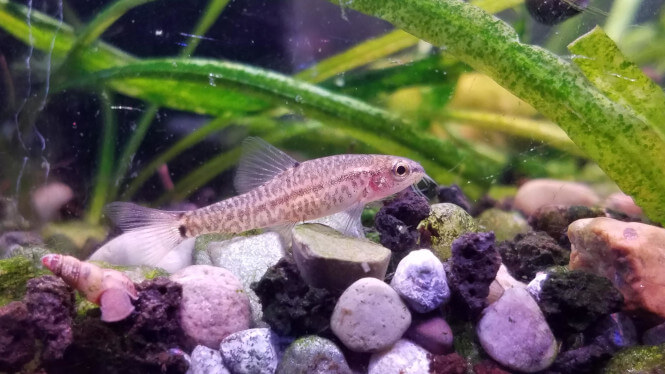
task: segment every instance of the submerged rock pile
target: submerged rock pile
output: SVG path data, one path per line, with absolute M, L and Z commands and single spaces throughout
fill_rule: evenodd
M 442 202 L 434 205 L 415 193 L 405 193 L 386 203 L 375 216 L 380 244 L 343 236 L 329 227 L 313 223 L 296 226 L 289 246 L 275 233 L 230 238 L 199 238 L 192 257 L 194 263 L 166 277 L 153 277 L 158 272 L 144 271 L 137 281 L 135 268 L 119 268 L 137 282 L 135 311 L 124 320 L 108 323 L 101 321 L 99 308 L 79 297 L 57 277 L 42 274 L 38 262 L 28 253 L 43 254 L 45 249 L 16 245 L 9 260 L 0 260 L 0 277 L 7 268 L 20 285 L 0 289 L 0 347 L 0 371 L 167 373 L 291 374 L 322 373 L 418 374 L 423 373 L 657 373 L 665 367 L 665 229 L 644 223 L 617 221 L 596 205 L 602 200 L 588 187 L 543 179 L 525 184 L 516 196 L 512 211 L 504 203 L 489 209 L 485 200 L 475 208 L 458 188 L 440 188 L 437 193 Z M 633 206 L 623 216 L 616 211 L 624 206 L 613 202 L 611 216 L 637 220 Z

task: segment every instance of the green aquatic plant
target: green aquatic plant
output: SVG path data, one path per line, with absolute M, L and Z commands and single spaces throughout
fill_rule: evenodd
M 110 108 L 113 92 L 145 100 L 148 105 L 138 123 L 137 129 L 118 156 L 107 147 L 114 139 L 115 120 L 107 109 L 97 177 L 89 212 L 90 221 L 98 220 L 103 204 L 118 196 L 131 197 L 159 166 L 216 132 L 236 124 L 279 145 L 286 144 L 296 135 L 313 139 L 308 155 L 315 156 L 323 143 L 337 148 L 353 139 L 358 143 L 355 150 L 399 154 L 419 160 L 439 183 L 461 183 L 470 195 L 477 196 L 492 184 L 512 157 L 503 150 L 464 139 L 445 125 L 452 120 L 544 143 L 576 157 L 590 157 L 626 192 L 633 195 L 653 220 L 665 222 L 664 143 L 661 118 L 663 111 L 662 92 L 623 57 L 612 41 L 597 29 L 569 47 L 576 56 L 571 63 L 544 49 L 520 42 L 515 29 L 489 14 L 520 5 L 522 0 L 474 1 L 467 3 L 456 0 L 356 0 L 341 5 L 390 21 L 397 29 L 322 61 L 292 77 L 243 64 L 191 58 L 199 39 L 193 39 L 177 58 L 139 59 L 98 40 L 105 29 L 130 9 L 148 0 L 118 0 L 79 30 L 31 9 L 31 23 L 26 22 L 28 8 L 6 0 L 0 0 L 0 28 L 43 52 L 52 49 L 52 60 L 62 73 L 54 80 L 52 94 L 63 90 L 84 89 L 101 94 L 103 107 Z M 446 104 L 454 89 L 458 75 L 471 68 L 484 73 L 541 112 L 552 122 L 527 117 L 514 119 L 496 113 L 450 108 Z M 125 178 L 132 155 L 136 153 L 160 106 L 213 116 L 210 122 L 154 157 L 125 188 L 117 183 Z M 233 147 L 176 181 L 175 188 L 158 199 L 158 203 L 183 198 L 235 163 L 239 151 Z M 387 108 L 384 100 L 405 87 L 419 87 L 425 98 L 415 113 L 399 113 Z M 192 34 L 203 35 L 221 12 L 228 1 L 211 1 Z M 412 51 L 420 39 L 444 48 L 445 53 Z M 385 68 L 380 61 L 399 53 L 411 62 Z M 292 121 L 277 118 L 286 111 L 300 117 Z M 305 150 L 308 146 L 301 141 L 295 148 Z M 626 34 L 625 28 L 617 25 L 618 34 Z

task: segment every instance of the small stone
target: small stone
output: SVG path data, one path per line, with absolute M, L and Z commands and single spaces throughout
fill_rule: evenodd
M 604 369 L 604 373 L 609 374 L 623 374 L 627 373 L 636 374 L 660 374 L 665 366 L 665 345 L 660 345 L 656 346 L 639 346 L 627 349 L 620 352 L 615 355 Z
M 602 317 L 617 311 L 622 307 L 622 296 L 607 279 L 593 274 L 578 270 L 578 271 L 548 273 L 547 277 L 540 286 L 541 288 L 537 298 L 539 305 L 553 330 L 560 336 L 576 331 L 581 332 Z
M 467 213 L 471 213 L 471 205 L 469 200 L 457 184 L 453 184 L 450 186 L 441 186 L 437 187 L 437 196 L 440 203 L 451 203 L 459 206 L 464 209 Z
M 499 244 L 498 249 L 501 255 L 503 262 L 511 273 L 518 279 L 527 282 L 534 278 L 537 272 L 541 271 L 553 266 L 568 264 L 569 252 L 560 246 L 554 239 L 544 232 L 530 232 L 525 234 L 518 234 L 513 241 L 506 241 Z
M 607 348 L 608 352 L 613 353 L 622 349 L 634 346 L 638 344 L 638 338 L 636 328 L 630 317 L 624 313 L 613 313 L 602 318 L 599 322 L 594 325 L 593 330 L 597 335 L 594 339 L 594 343 Z
M 213 348 L 217 348 L 222 339 L 232 333 L 249 328 L 251 320 L 251 314 L 249 300 L 238 279 L 226 269 L 204 265 L 194 265 L 185 268 L 172 275 L 170 279 L 182 285 L 182 301 L 180 307 L 180 323 L 185 333 L 198 344 Z
M 572 244 L 570 263 L 570 269 L 582 269 L 610 279 L 618 290 L 622 292 L 627 310 L 644 309 L 665 318 L 665 272 L 661 266 L 665 261 L 665 229 L 640 223 L 619 221 L 608 218 L 595 218 L 576 221 L 569 226 L 568 234 Z
M 369 361 L 368 374 L 416 374 L 427 373 L 429 369 L 428 351 L 408 340 L 400 339 L 391 347 L 384 351 L 372 354 Z
M 44 345 L 42 356 L 43 361 L 54 361 L 62 358 L 68 347 L 72 344 L 74 337 L 72 326 L 75 313 L 75 297 L 73 292 L 60 278 L 48 275 L 29 280 L 27 285 L 26 294 L 24 298 L 36 336 L 41 339 Z
M 523 234 L 528 232 L 531 228 L 527 222 L 518 211 L 506 211 L 496 208 L 491 208 L 481 213 L 475 220 L 482 231 L 494 231 L 497 241 L 511 240 L 518 234 Z
M 9 231 L 0 235 L 0 258 L 6 258 L 13 257 L 15 251 L 19 251 L 23 248 L 36 246 L 43 247 L 43 242 L 40 236 L 34 232 L 26 231 Z
M 665 323 L 662 323 L 647 330 L 646 330 L 642 336 L 642 340 L 643 344 L 648 345 L 660 345 L 665 343 Z
M 468 372 L 469 366 L 465 359 L 457 353 L 453 353 L 445 355 L 430 355 L 430 362 L 429 373 L 434 374 L 465 374 Z
M 560 205 L 571 206 L 575 205 L 588 206 L 593 206 L 599 203 L 600 199 L 594 191 L 586 185 L 579 183 L 550 179 L 535 179 L 525 183 L 519 188 L 515 197 L 514 205 L 516 209 L 520 210 L 528 216 L 532 215 L 536 210 L 543 206 L 550 205 Z
M 52 182 L 39 187 L 33 191 L 31 199 L 32 205 L 35 211 L 42 222 L 50 221 L 59 217 L 59 210 L 74 197 L 74 193 L 70 187 L 60 182 Z
M 505 290 L 506 289 L 515 287 L 527 289 L 527 284 L 519 281 L 512 277 L 504 264 L 501 264 L 497 272 L 495 280 L 490 284 L 490 289 L 489 294 L 487 300 L 488 305 L 498 300 L 502 295 Z
M 220 349 L 224 364 L 233 374 L 273 374 L 277 367 L 280 354 L 278 342 L 280 338 L 267 328 L 255 328 L 237 332 L 230 335 L 223 339 L 220 345 Z
M 348 237 L 329 227 L 319 224 L 304 224 L 296 226 L 293 230 L 293 256 L 303 279 L 312 287 L 323 288 L 334 291 L 341 291 L 357 280 L 366 277 L 373 277 L 382 280 L 385 276 L 390 259 L 391 253 L 387 248 L 366 240 Z
M 417 194 L 408 188 L 394 199 L 386 203 L 377 213 L 375 217 L 375 226 L 380 234 L 380 241 L 382 245 L 394 251 L 404 251 L 417 247 L 419 234 L 416 228 L 420 221 L 426 218 L 430 212 L 430 207 L 427 199 Z
M 452 353 L 453 349 L 453 334 L 451 328 L 443 318 L 439 317 L 434 317 L 423 320 L 413 322 L 407 331 L 405 336 L 431 353 L 436 355 Z
M 32 360 L 35 354 L 35 337 L 34 337 L 26 304 L 16 301 L 0 307 L 0 371 L 5 372 L 18 372 L 22 366 Z
M 637 206 L 632 198 L 632 197 L 621 192 L 617 192 L 610 195 L 606 198 L 603 204 L 607 210 L 618 212 L 624 214 L 629 218 L 638 219 L 644 216 L 641 207 Z
M 494 234 L 490 233 L 470 233 L 462 235 L 452 243 L 452 255 L 449 275 L 452 287 L 461 298 L 472 315 L 477 315 L 487 304 L 486 298 L 488 297 L 490 284 L 494 281 L 501 263 L 501 258 L 494 244 Z
M 358 352 L 376 352 L 387 348 L 400 339 L 411 323 L 411 316 L 406 306 L 395 291 L 385 283 L 374 278 L 364 278 L 357 281 L 347 288 L 341 296 L 336 305 L 331 318 L 331 327 L 334 333 L 348 349 Z
M 477 225 L 472 217 L 463 209 L 455 204 L 447 203 L 440 203 L 431 206 L 431 211 L 428 217 L 421 222 L 417 227 L 421 234 L 421 246 L 431 246 L 433 253 L 442 261 L 446 261 L 451 255 L 451 247 L 454 240 L 466 233 L 479 231 Z
M 274 266 L 268 269 L 259 282 L 253 284 L 252 288 L 259 298 L 263 307 L 263 319 L 279 336 L 300 336 L 308 334 L 327 335 L 332 335 L 330 329 L 330 320 L 337 298 L 329 290 L 311 287 L 302 279 L 294 262 L 285 256 Z
M 190 358 L 190 366 L 186 374 L 231 374 L 224 365 L 222 360 L 221 353 L 217 350 L 200 345 L 198 345 L 192 352 Z
M 268 268 L 276 264 L 285 255 L 284 247 L 278 234 L 274 232 L 267 232 L 259 235 L 244 237 L 238 237 L 230 240 L 209 243 L 207 249 L 213 265 L 224 268 L 232 272 L 241 282 L 248 295 L 252 312 L 253 326 L 261 325 L 263 316 L 262 306 L 258 297 L 250 286 L 261 278 Z
M 536 303 L 525 289 L 517 288 L 511 288 L 506 290 L 499 300 L 484 310 L 476 329 L 481 344 L 488 355 L 501 364 L 511 369 L 522 372 L 531 373 L 545 369 L 554 361 L 557 351 L 557 343 L 544 317 Z
M 342 352 L 332 341 L 315 335 L 309 335 L 301 338 L 293 342 L 285 351 L 279 363 L 275 373 L 280 374 L 351 374 L 351 371 Z
M 529 217 L 528 221 L 534 231 L 541 231 L 545 232 L 555 240 L 560 245 L 567 249 L 570 249 L 570 241 L 567 235 L 568 226 L 573 222 L 580 219 L 589 218 L 602 217 L 606 215 L 603 209 L 580 206 L 546 205 L 538 209 Z
M 425 313 L 435 309 L 447 302 L 450 296 L 450 290 L 447 283 L 446 276 L 443 265 L 429 249 L 422 249 L 411 252 L 401 260 L 397 268 L 390 284 L 413 310 L 419 313 Z
M 611 355 L 606 349 L 595 344 L 589 345 L 560 353 L 552 365 L 546 373 L 560 374 L 577 373 L 595 373 L 600 371 Z

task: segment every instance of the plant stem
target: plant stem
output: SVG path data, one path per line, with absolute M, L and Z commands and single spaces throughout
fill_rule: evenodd
M 633 21 L 638 9 L 642 2 L 641 0 L 615 0 L 613 4 L 606 22 L 604 28 L 605 33 L 612 39 L 618 42 L 621 40 L 625 32 Z
M 103 208 L 106 202 L 106 198 L 111 182 L 111 177 L 114 155 L 114 149 L 116 121 L 112 104 L 112 100 L 111 96 L 107 91 L 103 91 L 100 96 L 102 101 L 103 123 L 103 131 L 101 140 L 97 174 L 94 179 L 94 186 L 87 216 L 87 221 L 94 224 L 98 223 L 101 217 Z

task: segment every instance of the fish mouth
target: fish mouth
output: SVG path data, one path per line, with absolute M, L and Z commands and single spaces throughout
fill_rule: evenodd
M 438 185 L 433 179 L 427 175 L 428 174 L 423 173 L 423 177 L 418 181 L 414 183 L 411 187 L 414 192 L 423 197 L 427 198 L 426 193 L 431 191 L 432 189 L 437 187 Z M 423 185 L 421 188 L 421 182 Z

